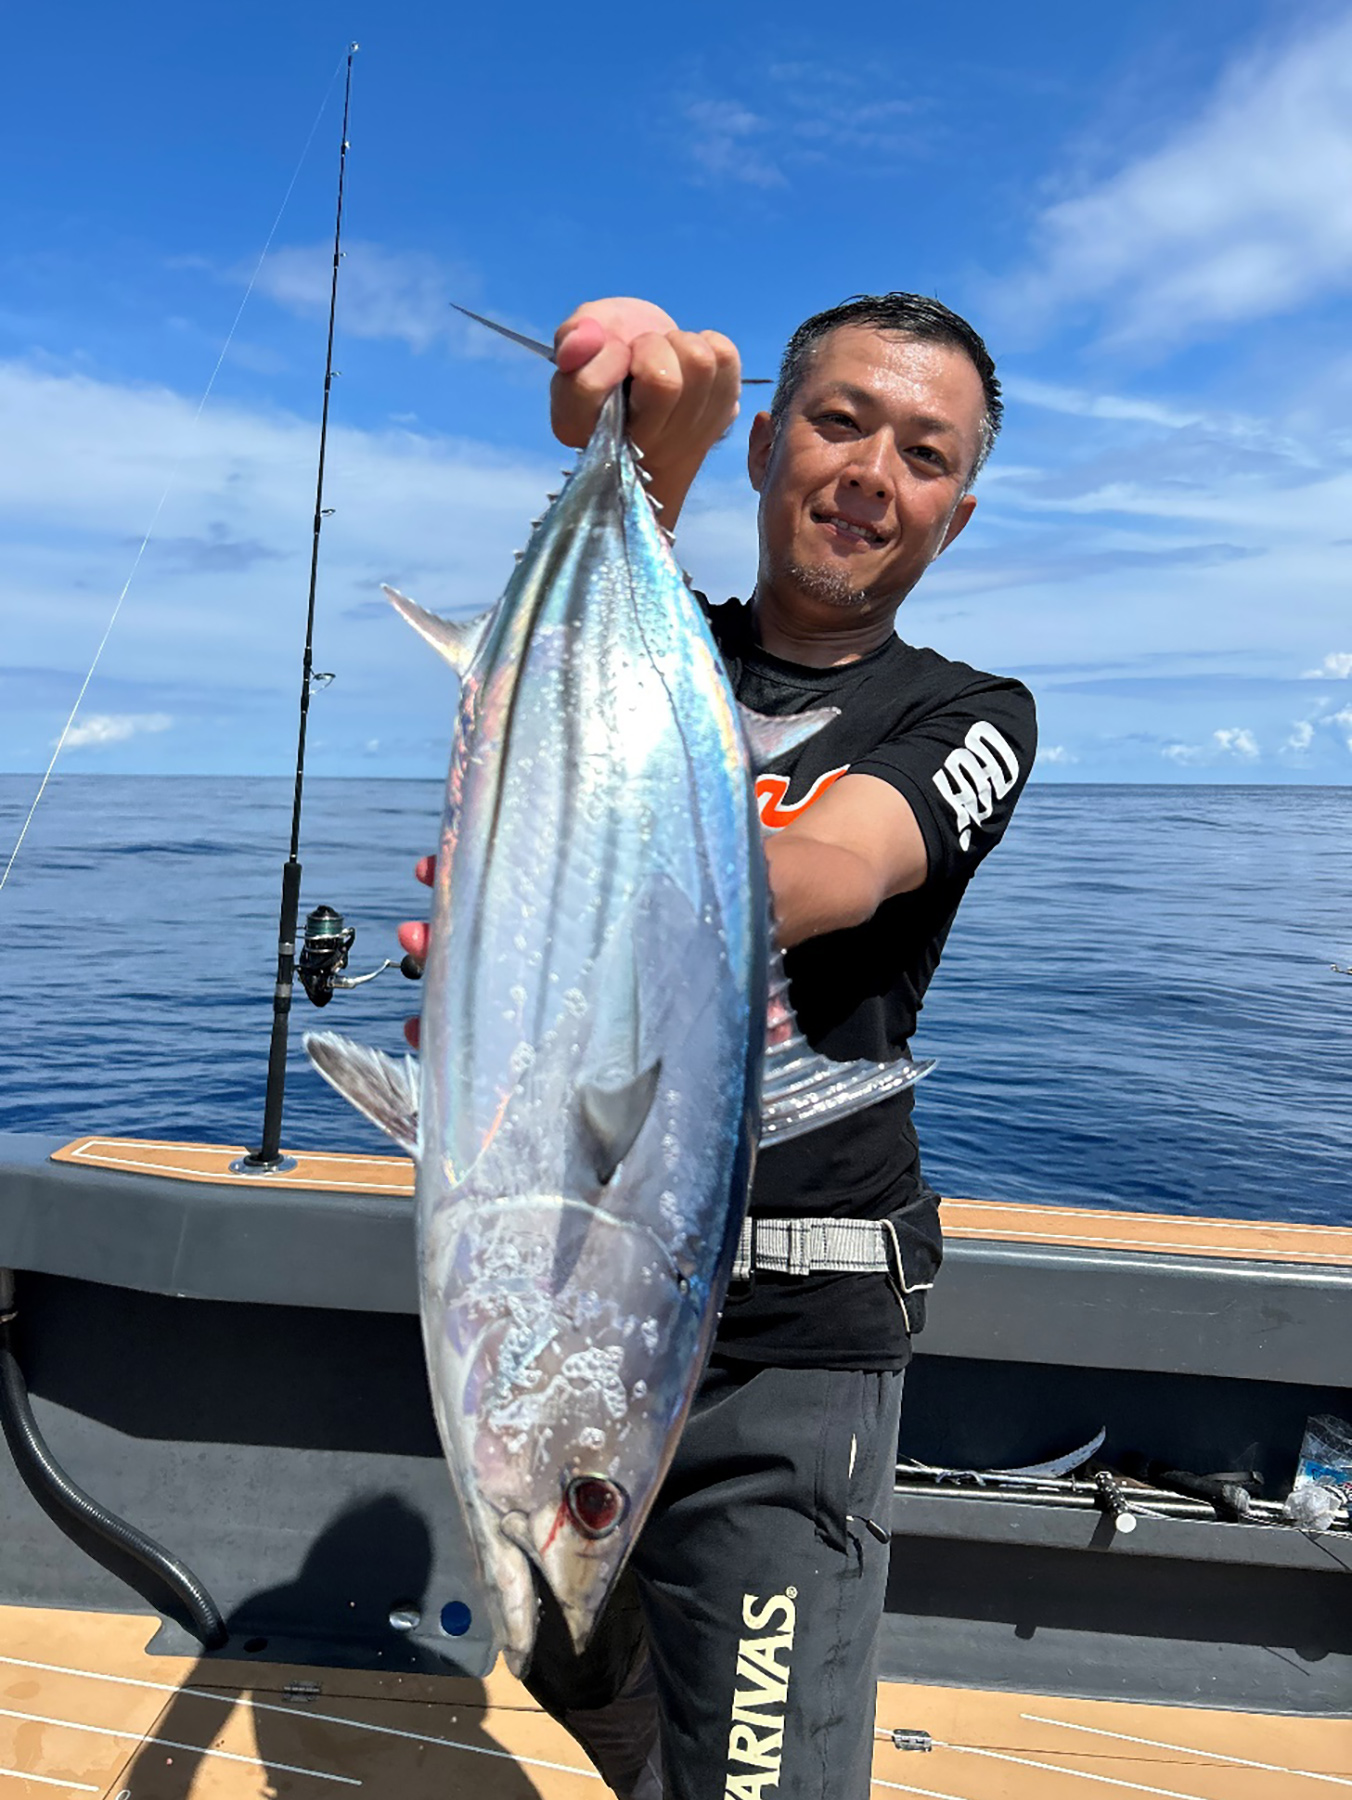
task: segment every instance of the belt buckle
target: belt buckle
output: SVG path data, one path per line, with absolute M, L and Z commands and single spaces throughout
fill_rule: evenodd
M 756 1287 L 756 1243 L 757 1221 L 749 1217 L 745 1221 L 748 1231 L 748 1270 L 745 1276 L 734 1275 L 730 1277 L 725 1295 L 725 1304 L 742 1304 L 751 1297 Z

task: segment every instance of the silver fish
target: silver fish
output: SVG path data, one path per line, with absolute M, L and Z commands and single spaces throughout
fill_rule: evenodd
M 479 621 L 446 622 L 387 589 L 398 609 L 457 669 L 460 692 L 424 979 L 421 1062 L 393 1059 L 326 1032 L 305 1038 L 320 1073 L 416 1157 L 424 1338 L 437 1423 L 510 1665 L 519 1671 L 534 1644 L 534 1565 L 583 1647 L 667 1470 L 718 1322 L 759 1136 L 787 1137 L 912 1083 L 929 1065 L 829 1063 L 807 1047 L 784 1003 L 782 968 L 772 971 L 767 893 L 748 737 L 765 760 L 806 739 L 834 713 L 742 720 L 717 651 L 649 500 L 616 389 L 576 470 L 539 524 L 499 604 Z M 767 1002 L 774 987 L 772 1049 L 766 1062 Z

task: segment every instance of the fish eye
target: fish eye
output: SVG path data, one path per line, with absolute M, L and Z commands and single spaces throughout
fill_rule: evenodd
M 629 1499 L 622 1487 L 605 1477 L 594 1475 L 579 1475 L 568 1481 L 564 1497 L 566 1509 L 574 1525 L 587 1538 L 598 1539 L 607 1536 L 617 1528 L 629 1511 Z

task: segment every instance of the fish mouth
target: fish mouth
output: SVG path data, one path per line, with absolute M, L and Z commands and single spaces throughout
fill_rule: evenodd
M 891 534 L 883 528 L 867 521 L 829 508 L 816 507 L 810 510 L 810 517 L 815 524 L 824 527 L 838 539 L 858 543 L 867 548 L 877 548 L 886 544 L 890 539 Z
M 627 1499 L 622 1516 L 596 1520 L 589 1527 L 575 1517 L 565 1497 L 552 1519 L 515 1512 L 505 1515 L 500 1522 L 504 1550 L 510 1547 L 534 1567 L 561 1612 L 578 1654 L 583 1653 L 627 1556 L 631 1534 L 624 1529 L 628 1513 Z M 534 1638 L 534 1613 L 525 1632 L 519 1608 L 509 1627 L 504 1653 L 520 1655 L 523 1647 L 527 1655 Z

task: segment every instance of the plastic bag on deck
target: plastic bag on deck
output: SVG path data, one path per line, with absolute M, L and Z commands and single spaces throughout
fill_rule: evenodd
M 1352 1424 L 1329 1414 L 1308 1418 L 1292 1490 L 1283 1508 L 1283 1519 L 1305 1530 L 1324 1531 L 1352 1506 Z

